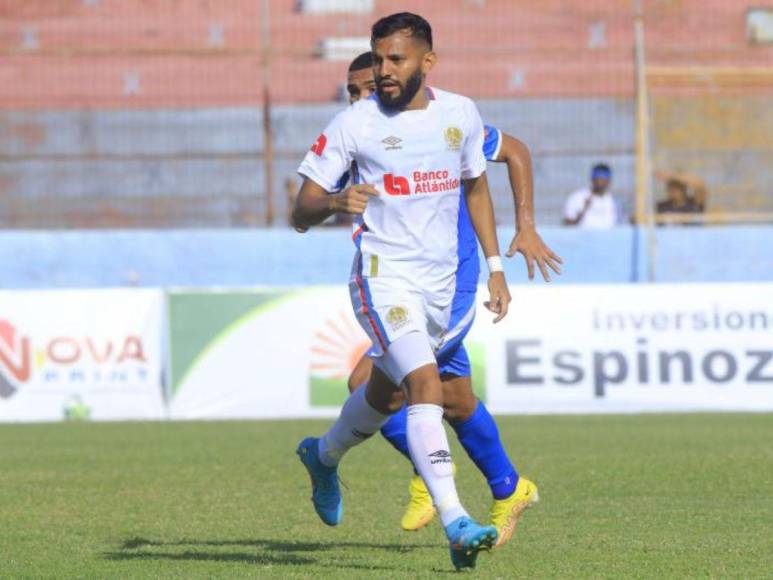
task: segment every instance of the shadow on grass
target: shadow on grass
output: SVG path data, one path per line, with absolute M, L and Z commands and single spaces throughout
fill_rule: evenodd
M 269 554 L 201 552 L 186 551 L 177 553 L 148 551 L 141 550 L 130 552 L 110 552 L 103 554 L 105 559 L 115 561 L 153 560 L 234 562 L 249 563 L 259 565 L 300 565 L 317 564 L 316 560 L 291 554 L 273 555 Z
M 310 553 L 346 548 L 375 549 L 398 553 L 407 553 L 415 550 L 438 549 L 438 544 L 384 544 L 365 542 L 293 542 L 264 539 L 201 540 L 187 539 L 163 541 L 135 537 L 125 540 L 119 550 L 102 554 L 105 559 L 115 561 L 130 561 L 145 560 L 237 562 L 266 566 L 273 565 L 313 565 L 321 567 L 393 571 L 393 568 L 376 565 L 364 565 L 314 558 L 309 555 L 301 555 L 298 553 Z M 219 547 L 249 547 L 258 548 L 260 552 L 218 552 L 205 549 Z M 171 550 L 179 547 L 181 551 Z
M 440 545 L 431 543 L 419 544 L 384 544 L 368 542 L 292 542 L 263 539 L 206 540 L 184 539 L 169 541 L 159 541 L 136 537 L 127 540 L 121 545 L 121 550 L 130 550 L 147 547 L 176 547 L 189 546 L 220 547 L 235 546 L 260 548 L 271 551 L 286 552 L 304 552 L 325 551 L 342 548 L 377 549 L 391 552 L 406 553 L 422 549 L 437 549 Z

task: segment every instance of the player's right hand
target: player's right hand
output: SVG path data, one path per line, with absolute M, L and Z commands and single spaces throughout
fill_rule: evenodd
M 363 214 L 371 196 L 376 196 L 381 195 L 374 186 L 367 184 L 357 184 L 349 187 L 340 193 L 331 196 L 331 209 L 337 213 L 358 214 Z
M 490 295 L 490 299 L 483 304 L 486 308 L 497 315 L 493 322 L 498 323 L 507 315 L 511 298 L 504 274 L 502 271 L 492 273 L 489 278 L 488 285 Z

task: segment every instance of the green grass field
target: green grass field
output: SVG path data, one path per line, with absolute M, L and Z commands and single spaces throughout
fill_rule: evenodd
M 378 437 L 348 454 L 340 473 L 346 483 L 344 523 L 334 530 L 319 523 L 310 504 L 308 478 L 293 452 L 302 435 L 322 433 L 328 421 L 280 422 L 0 425 L 0 577 L 164 578 L 321 577 L 367 578 L 424 577 L 453 574 L 440 525 L 435 523 L 414 535 L 399 531 L 399 522 L 410 473 L 409 465 Z M 664 415 L 596 417 L 501 417 L 502 435 L 520 470 L 540 484 L 541 503 L 526 514 L 513 541 L 501 550 L 480 556 L 477 575 L 485 578 L 544 577 L 770 577 L 773 573 L 773 415 Z M 484 519 L 490 501 L 485 481 L 456 446 L 461 497 L 473 515 Z

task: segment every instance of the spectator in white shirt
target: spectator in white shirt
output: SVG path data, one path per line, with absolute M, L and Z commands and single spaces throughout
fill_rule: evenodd
M 587 229 L 607 229 L 626 223 L 623 210 L 620 203 L 609 190 L 612 174 L 610 167 L 602 162 L 593 167 L 591 174 L 591 186 L 574 191 L 567 198 L 564 208 L 564 225 L 578 226 Z

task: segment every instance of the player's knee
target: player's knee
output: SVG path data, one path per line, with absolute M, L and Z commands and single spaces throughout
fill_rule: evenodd
M 427 365 L 415 370 L 405 377 L 405 382 L 408 388 L 411 404 L 433 404 L 442 405 L 443 401 L 443 387 L 435 365 Z
M 389 414 L 393 414 L 400 410 L 404 406 L 405 402 L 405 396 L 402 390 L 398 391 L 393 391 L 387 403 Z
M 405 402 L 405 396 L 402 390 L 397 390 L 381 388 L 373 389 L 369 388 L 367 397 L 373 408 L 384 414 L 394 414 L 402 408 Z
M 469 396 L 465 395 L 450 398 L 446 397 L 444 401 L 444 415 L 445 419 L 451 422 L 461 422 L 465 421 L 471 417 L 475 411 L 477 404 L 477 398 L 473 395 Z
M 383 372 L 376 368 L 372 374 L 369 382 L 366 387 L 366 399 L 372 408 L 383 414 L 393 414 L 399 410 L 404 404 L 405 398 L 403 391 L 393 385 Z
M 455 422 L 463 422 L 470 418 L 475 411 L 478 403 L 478 400 L 473 391 L 470 376 L 458 376 L 451 374 L 444 374 L 441 378 L 443 382 L 444 416 L 448 421 Z

